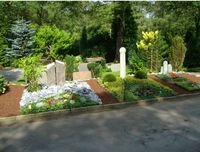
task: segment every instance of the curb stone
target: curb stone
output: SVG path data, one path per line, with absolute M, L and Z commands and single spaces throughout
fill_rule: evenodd
M 40 113 L 24 115 L 15 116 L 5 117 L 0 117 L 0 126 L 8 125 L 12 125 L 18 123 L 27 123 L 36 121 L 41 120 L 47 120 L 61 118 L 65 118 L 70 116 L 82 114 L 90 112 L 99 112 L 111 110 L 121 109 L 126 108 L 132 106 L 138 106 L 142 107 L 150 105 L 155 103 L 168 102 L 177 101 L 181 101 L 188 98 L 198 96 L 200 95 L 199 91 L 198 93 L 186 94 L 176 96 L 166 97 L 162 97 L 144 100 L 140 100 L 131 102 L 124 102 L 111 104 L 101 105 L 92 106 L 76 108 L 69 110 L 71 109 L 53 111 Z

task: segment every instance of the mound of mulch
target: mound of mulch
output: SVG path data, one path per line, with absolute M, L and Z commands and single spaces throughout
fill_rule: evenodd
M 3 116 L 10 116 L 19 115 L 20 113 L 19 108 L 20 110 L 20 105 L 19 105 L 21 98 L 22 95 L 24 90 L 24 86 L 10 85 L 9 86 L 9 87 L 5 94 L 0 95 L 0 117 Z
M 102 101 L 103 104 L 109 104 L 116 103 L 118 102 L 116 98 L 110 93 L 106 91 L 103 87 L 101 87 L 97 81 L 97 80 L 92 79 L 90 80 L 85 81 L 90 85 L 91 89 L 97 94 Z
M 166 82 L 152 74 L 153 75 L 149 75 L 148 77 L 166 86 L 170 88 L 176 92 L 178 94 L 176 95 L 186 94 L 193 93 L 191 92 L 186 90 L 174 84 Z

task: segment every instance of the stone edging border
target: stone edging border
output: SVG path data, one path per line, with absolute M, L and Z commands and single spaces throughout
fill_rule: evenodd
M 180 99 L 184 99 L 189 97 L 198 96 L 200 95 L 200 92 L 197 93 L 187 94 L 169 97 L 161 97 L 152 99 L 133 101 L 135 102 L 124 102 L 111 104 L 101 105 L 92 106 L 76 108 L 69 110 L 71 109 L 64 110 L 60 110 L 47 112 L 32 114 L 15 116 L 5 117 L 0 117 L 0 126 L 8 125 L 12 125 L 17 123 L 21 123 L 32 122 L 39 120 L 44 120 L 55 119 L 59 117 L 61 118 L 90 112 L 99 112 L 109 110 L 119 109 L 126 108 L 132 106 L 146 106 L 154 103 L 161 102 L 165 102 L 169 100 L 170 99 L 171 101 Z

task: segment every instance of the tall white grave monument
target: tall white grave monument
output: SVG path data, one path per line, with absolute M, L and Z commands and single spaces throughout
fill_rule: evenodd
M 170 63 L 169 65 L 167 61 L 164 61 L 163 64 L 163 66 L 161 66 L 161 71 L 160 72 L 161 74 L 165 74 L 169 73 L 173 71 L 172 69 L 172 65 Z
M 126 74 L 126 49 L 123 47 L 121 47 L 119 51 L 120 53 L 120 76 L 121 78 L 125 78 Z
M 163 74 L 167 74 L 168 72 L 168 63 L 169 62 L 165 61 L 163 63 Z

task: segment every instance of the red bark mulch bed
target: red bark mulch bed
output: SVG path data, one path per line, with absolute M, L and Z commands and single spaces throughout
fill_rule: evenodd
M 170 88 L 176 92 L 178 96 L 179 95 L 182 94 L 188 94 L 193 92 L 191 92 L 186 90 L 174 84 L 166 82 L 159 78 L 154 75 L 149 75 L 148 77 L 166 86 Z
M 118 102 L 116 98 L 110 93 L 106 91 L 103 87 L 101 87 L 97 81 L 97 80 L 92 79 L 92 80 L 85 81 L 90 85 L 90 86 L 92 89 L 99 97 L 102 101 L 103 104 L 109 104 L 116 103 Z
M 19 108 L 20 110 L 20 106 L 19 103 L 21 99 L 21 97 L 23 93 L 24 88 L 23 86 L 11 85 L 10 85 L 8 90 L 7 90 L 5 94 L 0 95 L 0 117 L 3 116 L 10 116 L 19 115 L 20 113 Z

